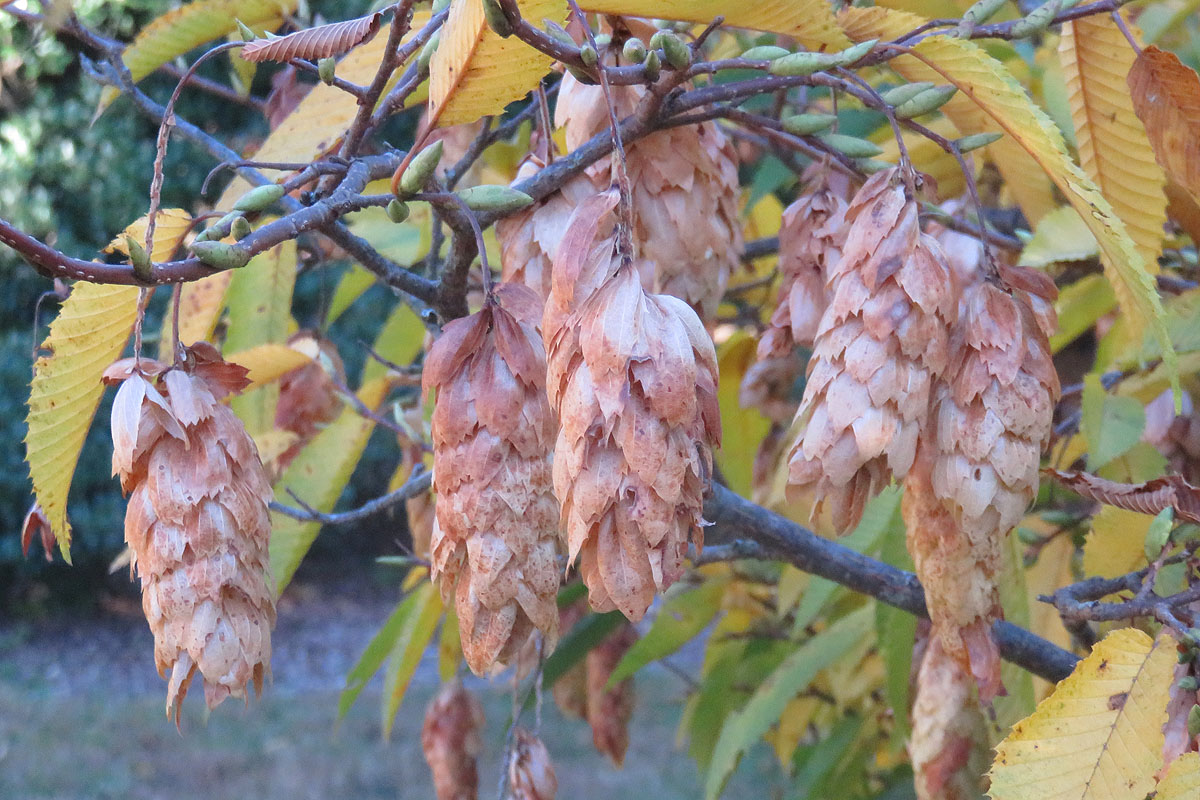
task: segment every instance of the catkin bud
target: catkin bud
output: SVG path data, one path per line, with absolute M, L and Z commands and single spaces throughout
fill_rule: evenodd
M 790 54 L 792 52 L 785 48 L 774 45 L 759 45 L 748 50 L 742 53 L 741 58 L 748 60 L 761 60 L 772 61 L 776 59 Z
M 426 147 L 411 159 L 400 179 L 399 186 L 403 195 L 408 196 L 415 194 L 423 190 L 426 184 L 433 175 L 441 159 L 443 150 L 443 143 L 440 139 Z
M 336 68 L 336 59 L 329 57 L 325 57 L 318 60 L 318 75 L 320 80 L 327 85 L 332 85 L 334 81 Z
M 623 58 L 632 64 L 639 64 L 643 63 L 646 57 L 647 51 L 645 44 L 639 39 L 635 37 L 627 40 L 623 46 L 622 52 Z
M 232 210 L 238 212 L 251 213 L 264 211 L 283 197 L 285 190 L 283 186 L 278 184 L 267 184 L 251 189 L 235 202 Z
M 152 282 L 152 261 L 146 250 L 134 237 L 127 235 L 124 237 L 134 275 L 143 282 Z
M 513 31 L 512 25 L 497 0 L 482 0 L 484 16 L 489 27 L 500 37 L 506 38 L 512 35 Z
M 219 270 L 236 269 L 244 266 L 249 262 L 250 256 L 248 251 L 238 246 L 216 241 L 194 241 L 190 246 L 193 255 L 206 265 Z
M 900 85 L 882 93 L 881 98 L 890 105 L 894 106 L 898 106 L 910 100 L 926 90 L 933 88 L 935 83 L 927 81 L 919 81 Z
M 820 139 L 826 146 L 851 158 L 871 158 L 882 154 L 883 150 L 877 145 L 867 140 L 842 134 L 831 133 L 820 135 Z
M 472 209 L 478 211 L 505 213 L 516 211 L 531 205 L 533 201 L 530 196 L 512 187 L 500 185 L 481 185 L 460 190 L 455 193 Z
M 837 115 L 816 113 L 805 113 L 790 116 L 782 120 L 783 127 L 786 131 L 795 135 L 812 135 L 828 129 L 837 121 Z

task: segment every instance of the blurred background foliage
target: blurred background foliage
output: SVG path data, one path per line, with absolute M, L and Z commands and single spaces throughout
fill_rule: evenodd
M 55 37 L 0 12 L 0 215 L 25 231 L 75 257 L 94 258 L 119 230 L 146 211 L 157 127 L 122 98 L 93 121 L 101 88 L 87 76 L 77 56 Z M 54 299 L 43 301 L 37 331 L 34 327 L 37 298 L 54 287 L 7 248 L 0 248 L 0 273 L 6 277 L 0 299 L 0 427 L 0 606 L 28 599 L 39 585 L 48 584 L 51 591 L 36 590 L 32 594 L 64 602 L 88 601 L 123 543 L 121 497 L 110 471 L 106 425 L 95 426 L 86 443 L 70 494 L 75 570 L 47 564 L 38 552 L 23 560 L 20 552 L 19 527 L 32 500 L 22 441 L 33 345 L 45 337 L 47 321 L 54 317 Z M 266 123 L 254 110 L 195 90 L 181 96 L 179 112 L 238 150 L 267 133 Z M 78 0 L 71 5 L 83 23 L 106 36 L 124 42 L 153 19 L 177 4 L 167 0 Z M 219 180 L 204 199 L 198 193 L 213 160 L 180 137 L 173 137 L 167 156 L 163 206 L 195 209 L 199 200 L 213 201 L 224 182 Z M 301 276 L 296 297 L 301 324 L 313 322 L 335 277 L 327 273 Z M 379 435 L 358 469 L 367 480 L 354 480 L 350 492 L 363 494 L 380 490 L 388 468 L 372 469 L 387 456 L 388 437 Z M 299 7 L 299 19 L 337 19 L 367 11 L 369 0 L 314 0 Z M 139 84 L 159 103 L 167 101 L 175 80 L 160 71 Z M 370 332 L 348 317 L 334 332 L 349 342 L 370 341 Z M 229 61 L 220 58 L 202 68 L 200 74 L 229 85 Z M 270 91 L 271 68 L 259 70 L 253 89 L 258 96 Z M 366 552 L 378 539 L 370 535 L 354 538 L 354 549 Z M 153 307 L 147 330 L 156 332 L 164 296 Z M 388 294 L 379 290 L 376 305 L 386 309 Z M 108 398 L 98 411 L 97 420 L 108 418 Z M 364 313 L 373 302 L 370 295 L 362 299 Z M 126 584 L 125 575 L 117 575 L 113 585 Z M 363 313 L 362 320 L 379 320 L 378 315 Z M 201 51 L 186 56 L 189 64 Z

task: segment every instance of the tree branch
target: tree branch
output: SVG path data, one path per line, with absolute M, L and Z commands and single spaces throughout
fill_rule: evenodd
M 744 499 L 725 487 L 714 485 L 711 496 L 705 506 L 705 518 L 714 523 L 705 537 L 734 557 L 767 558 L 784 560 L 807 572 L 827 579 L 921 617 L 928 618 L 923 589 L 915 576 L 816 535 L 802 526 Z M 1005 659 L 1039 676 L 1056 682 L 1066 677 L 1079 659 L 1075 655 L 1028 631 L 1005 621 L 993 624 L 993 634 Z

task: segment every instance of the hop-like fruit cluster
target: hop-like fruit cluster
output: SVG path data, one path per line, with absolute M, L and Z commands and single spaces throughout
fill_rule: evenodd
M 508 766 L 509 786 L 512 800 L 554 800 L 557 790 L 557 778 L 546 747 L 539 738 L 524 728 L 518 727 L 513 730 L 513 744 Z
M 947 366 L 949 330 L 958 313 L 951 272 L 936 241 L 919 231 L 917 205 L 905 186 L 898 168 L 878 173 L 864 184 L 845 213 L 848 228 L 843 253 L 828 278 L 829 301 L 817 330 L 804 395 L 798 415 L 807 425 L 789 455 L 789 485 L 815 487 L 818 504 L 830 502 L 834 526 L 842 532 L 857 523 L 867 500 L 893 477 L 904 478 L 915 457 L 918 439 L 928 417 L 931 385 Z
M 576 288 L 571 300 L 553 296 L 547 304 L 548 368 L 547 390 L 561 422 L 554 458 L 554 489 L 560 500 L 571 562 L 578 564 L 594 609 L 619 609 L 635 622 L 643 616 L 655 595 L 680 577 L 689 540 L 702 544 L 700 525 L 703 495 L 711 469 L 711 449 L 719 441 L 720 423 L 716 399 L 717 365 L 712 343 L 692 308 L 676 297 L 645 293 L 631 263 L 621 263 L 606 239 L 597 250 L 592 239 L 577 232 L 597 229 L 594 210 L 589 202 L 577 209 L 554 262 L 555 294 L 568 284 Z M 599 286 L 591 292 L 578 291 L 580 286 Z
M 196 343 L 181 367 L 171 368 L 149 360 L 117 362 L 104 373 L 107 381 L 121 383 L 112 408 L 113 468 L 129 498 L 124 530 L 142 586 L 144 611 L 155 639 L 155 661 L 161 676 L 170 670 L 166 712 L 178 722 L 180 706 L 198 668 L 203 679 L 206 702 L 211 709 L 229 696 L 244 698 L 248 682 L 259 691 L 270 664 L 271 632 L 275 619 L 274 594 L 268 571 L 269 511 L 272 492 L 253 442 L 222 398 L 247 386 L 245 368 L 222 361 L 212 345 Z
M 738 215 L 739 188 L 736 150 L 713 121 L 659 131 L 627 145 L 626 162 L 632 193 L 635 241 L 640 272 L 649 272 L 654 278 L 648 289 L 686 300 L 706 320 L 711 320 L 744 246 Z M 555 123 L 565 131 L 567 147 L 572 151 L 610 126 L 609 114 L 602 88 L 579 83 L 570 73 L 563 77 L 558 96 Z M 647 91 L 643 86 L 611 87 L 617 117 L 632 115 Z M 601 161 L 588 169 L 597 190 L 607 188 L 611 178 L 607 162 Z
M 421 741 L 424 757 L 431 770 L 437 800 L 475 800 L 478 792 L 478 773 L 477 760 L 482 748 L 481 731 L 485 722 L 484 711 L 480 701 L 456 679 L 442 686 L 427 709 L 421 733 Z
M 431 544 L 432 572 L 446 598 L 455 595 L 465 660 L 478 675 L 508 665 L 535 628 L 543 632 L 549 650 L 556 642 L 558 615 L 555 599 L 560 579 L 558 509 L 552 489 L 551 450 L 554 438 L 554 418 L 545 395 L 546 358 L 537 326 L 541 306 L 535 294 L 525 286 L 501 285 L 477 314 L 447 324 L 441 337 L 431 347 L 424 367 L 424 387 L 439 392 L 432 421 L 436 521 Z
M 608 684 L 617 666 L 628 651 L 639 638 L 634 626 L 626 623 L 621 625 L 601 643 L 588 652 L 586 660 L 586 716 L 592 730 L 594 746 L 598 752 L 605 755 L 618 767 L 622 766 L 629 742 L 629 726 L 634 707 L 634 688 L 632 678 L 626 678 L 610 688 Z
M 924 583 L 931 614 L 946 652 L 974 672 L 985 700 L 999 690 L 999 656 L 990 634 L 991 623 L 1001 616 L 996 581 L 1002 565 L 1002 539 L 1019 523 L 1036 493 L 1041 453 L 1048 441 L 1060 388 L 1047 339 L 1055 326 L 1052 302 L 1057 291 L 1047 276 L 1027 268 L 1005 268 L 999 280 L 979 280 L 964 293 L 964 315 L 955 331 L 950 365 L 934 396 L 929 477 L 932 494 L 948 510 L 954 535 L 936 535 L 928 525 L 910 531 L 910 546 L 919 575 Z
M 916 676 L 912 715 L 912 731 L 907 748 L 913 766 L 915 791 L 919 800 L 971 800 L 980 796 L 979 776 L 985 768 L 978 756 L 985 733 L 979 707 L 972 701 L 970 679 L 944 651 L 938 638 L 934 635 L 928 641 L 923 653 L 915 654 Z

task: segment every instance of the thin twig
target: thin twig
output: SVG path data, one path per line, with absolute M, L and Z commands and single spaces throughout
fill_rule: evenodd
M 296 508 L 276 502 L 270 504 L 270 510 L 301 521 L 312 521 L 333 525 L 339 525 L 357 522 L 375 515 L 409 499 L 416 497 L 429 490 L 433 475 L 418 464 L 413 473 L 401 487 L 350 510 L 334 513 L 323 513 L 309 505 L 288 488 L 287 491 L 300 507 Z

